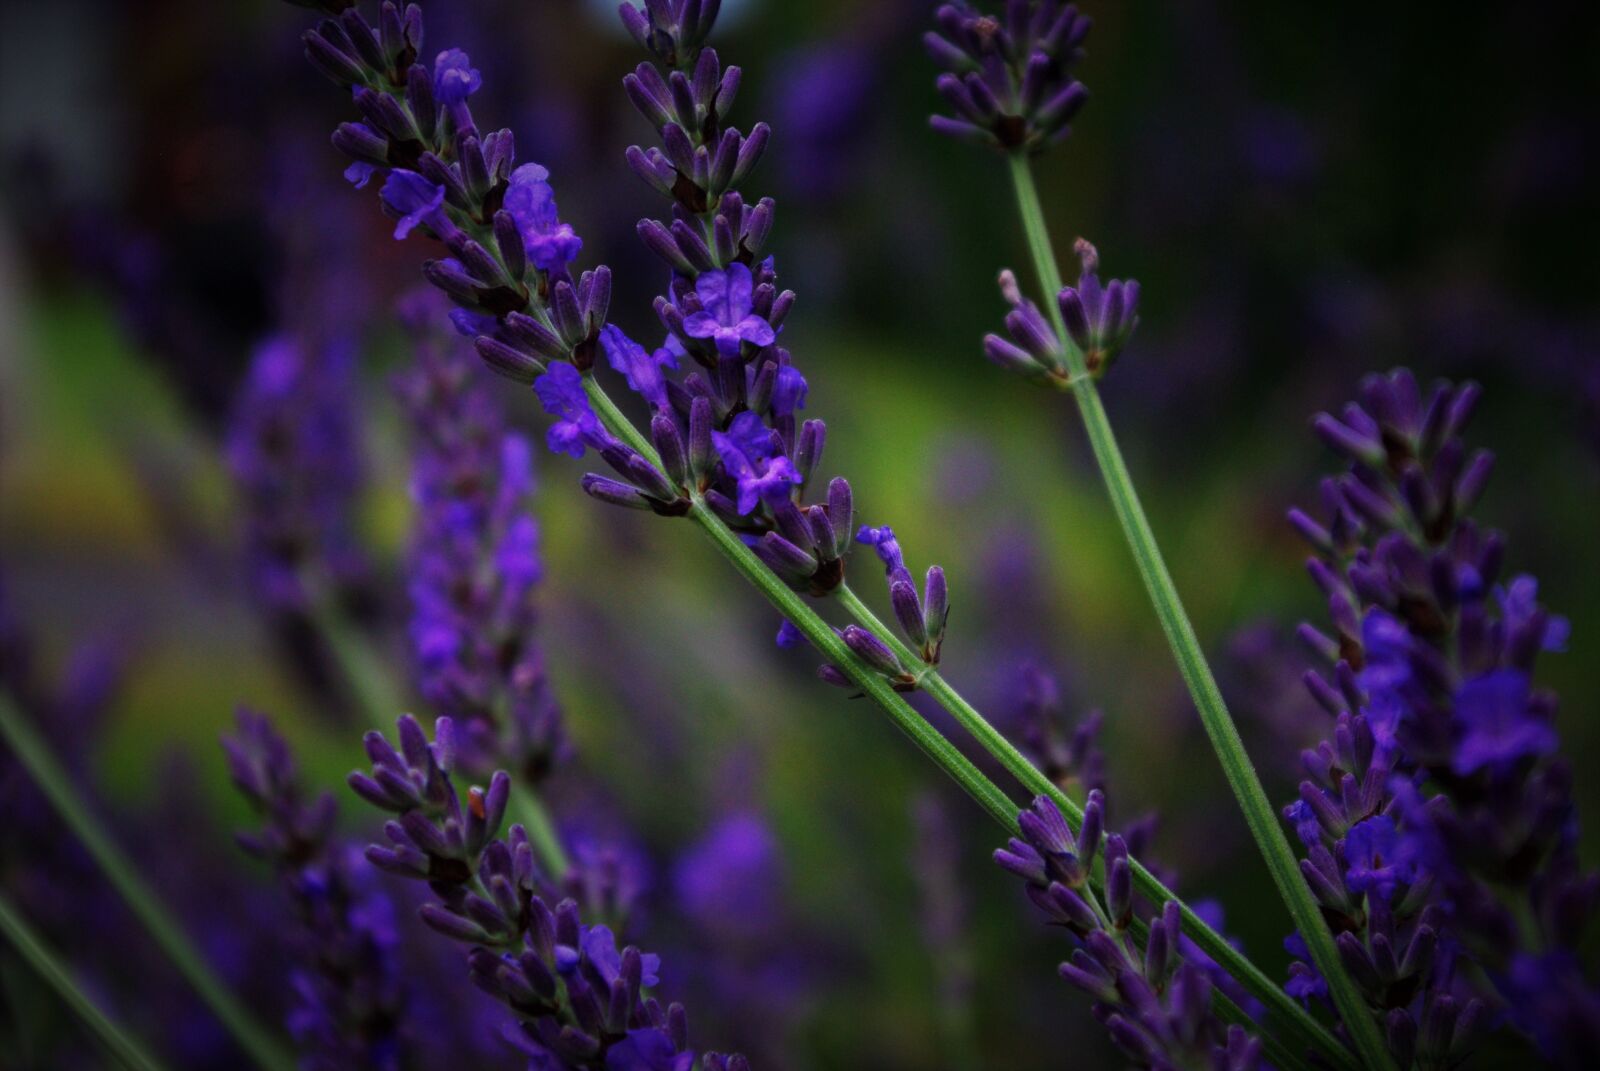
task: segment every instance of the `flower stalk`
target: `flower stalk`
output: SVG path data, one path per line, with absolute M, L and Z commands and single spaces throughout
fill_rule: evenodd
M 862 659 L 858 657 L 802 597 L 782 581 L 703 501 L 697 499 L 688 516 L 705 531 L 723 554 L 830 662 L 839 667 L 860 690 L 878 702 L 902 731 L 1007 830 L 1015 833 L 1017 808 L 1007 796 Z M 1348 1050 L 1260 969 L 1207 924 L 1145 868 L 1134 861 L 1135 881 L 1142 893 L 1160 902 L 1179 902 L 1185 932 L 1254 995 L 1275 1012 L 1296 1035 L 1339 1067 L 1353 1067 Z M 1031 792 L 1048 794 L 1066 811 L 1075 827 L 1081 823 L 1082 809 L 1044 776 L 939 674 L 929 668 L 919 678 L 919 684 L 955 717 L 959 724 Z M 593 376 L 584 377 L 585 391 L 598 417 L 607 428 L 652 463 L 660 464 L 652 445 L 624 415 Z M 885 637 L 905 665 L 919 665 L 920 661 L 845 584 L 834 593 L 844 610 L 877 636 Z M 1299 1064 L 1289 1051 L 1274 1043 L 1269 1053 L 1280 1068 Z M 1219 993 L 1224 1018 L 1248 1023 L 1246 1015 Z
M 77 1015 L 122 1065 L 135 1071 L 163 1071 L 163 1066 L 136 1040 L 115 1023 L 77 984 L 69 970 L 4 895 L 0 893 L 0 929 L 19 954 Z
M 97 818 L 92 814 L 67 775 L 9 695 L 0 690 L 0 733 L 48 800 L 164 952 L 255 1064 L 267 1071 L 293 1071 L 294 1061 L 277 1041 L 234 996 L 207 963 Z
M 1229 713 L 1165 563 L 1136 492 L 1084 356 L 1071 339 L 1056 301 L 1043 302 L 1059 338 L 1063 340 L 1068 372 L 1063 388 L 1073 393 L 1111 501 L 1145 587 L 1226 778 L 1283 901 L 1330 988 L 1330 993 L 1365 1065 L 1375 1068 L 1393 1067 L 1387 1047 L 1357 988 L 1342 968 L 1330 929 L 1300 873 L 1298 862 Z M 1032 259 L 1045 295 L 1059 294 L 1063 286 L 1028 157 L 1016 151 L 1008 157 L 1013 186 Z

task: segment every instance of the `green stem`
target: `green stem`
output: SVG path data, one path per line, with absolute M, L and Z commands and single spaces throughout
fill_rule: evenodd
M 690 515 L 738 570 L 826 656 L 881 706 L 918 747 L 951 776 L 1010 833 L 1017 833 L 1017 806 L 874 671 L 859 660 L 807 601 L 776 577 L 730 528 L 697 498 Z M 1322 1026 L 1231 945 L 1180 901 L 1186 932 L 1257 997 L 1280 1014 L 1297 1035 L 1339 1067 L 1352 1067 L 1348 1051 Z M 1056 788 L 936 674 L 929 674 L 923 681 L 936 680 L 937 695 L 967 729 L 1033 792 L 1049 791 L 1076 821 L 1082 810 Z M 585 377 L 585 389 L 595 411 L 607 428 L 656 465 L 659 461 L 651 445 L 592 377 Z M 838 594 L 843 605 L 876 633 L 901 648 L 896 652 L 909 667 L 920 663 L 846 586 Z M 1141 889 L 1162 901 L 1178 899 L 1142 867 L 1134 863 Z M 1277 1041 L 1263 1038 L 1273 1051 L 1274 1064 L 1286 1069 L 1304 1064 Z M 1218 1008 L 1226 1020 L 1253 1027 L 1247 1014 L 1218 993 Z
M 1140 862 L 1130 859 L 1136 886 L 1143 895 L 1159 904 L 1174 900 L 1179 904 L 1185 933 L 1305 1041 L 1336 1060 L 1342 1055 L 1344 1066 L 1351 1066 L 1348 1053 L 1333 1035 L 1251 961 L 1208 924 Z M 918 684 L 952 715 L 954 719 L 1030 793 L 1051 798 L 1068 817 L 1074 830 L 1081 824 L 1083 808 L 1049 779 L 934 669 L 924 670 Z M 899 639 L 895 631 L 886 626 L 847 584 L 839 589 L 836 596 L 849 615 L 886 641 L 905 665 L 920 666 L 920 658 Z
M 1228 711 L 1170 575 L 1135 490 L 1085 358 L 1069 338 L 1055 297 L 1063 285 L 1027 156 L 1019 153 L 1010 156 L 1010 169 L 1026 237 L 1044 293 L 1042 302 L 1065 349 L 1070 383 L 1109 496 L 1147 592 L 1224 773 L 1279 892 L 1316 965 L 1328 983 L 1331 996 L 1366 1066 L 1387 1069 L 1393 1066 L 1377 1022 L 1339 960 L 1333 936 L 1300 872 L 1297 860 L 1249 758 L 1240 735 Z
M 127 1034 L 79 988 L 68 969 L 3 894 L 0 894 L 0 929 L 20 954 L 118 1059 L 124 1065 L 137 1071 L 163 1071 L 162 1065 L 136 1040 Z
M 364 712 L 364 721 L 371 727 L 385 730 L 407 709 L 402 694 L 396 686 L 385 664 L 368 639 L 334 603 L 331 598 L 314 596 L 310 601 L 309 615 L 338 666 L 351 692 Z
M 514 780 L 509 804 L 517 819 L 523 824 L 533 848 L 554 880 L 558 882 L 565 877 L 570 868 L 570 860 L 563 846 L 547 808 L 538 794 Z
M 293 1071 L 293 1059 L 233 996 L 209 966 L 81 798 L 69 778 L 18 707 L 6 693 L 0 691 L 0 733 L 64 821 L 169 958 L 257 1065 L 272 1071 Z

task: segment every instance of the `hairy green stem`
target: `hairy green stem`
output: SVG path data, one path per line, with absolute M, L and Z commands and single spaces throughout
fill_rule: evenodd
M 69 970 L 4 895 L 0 892 L 0 930 L 16 949 L 19 954 L 76 1014 L 123 1065 L 136 1071 L 163 1071 L 162 1066 L 136 1039 L 126 1033 L 78 986 Z
M 1332 1034 L 1258 967 L 1202 919 L 1189 906 L 1136 859 L 1129 858 L 1138 891 L 1156 903 L 1178 902 L 1185 933 L 1300 1037 L 1332 1058 L 1341 1053 L 1345 1066 L 1350 1066 L 1349 1054 Z M 1045 775 L 936 671 L 930 668 L 921 672 L 918 685 L 942 706 L 972 738 L 1032 794 L 1048 796 L 1063 810 L 1075 831 L 1081 824 L 1083 808 Z M 838 590 L 837 597 L 850 616 L 886 641 L 906 666 L 921 666 L 920 657 L 902 642 L 893 630 L 884 624 L 847 584 Z
M 860 661 L 806 600 L 783 583 L 721 519 L 697 499 L 690 514 L 733 565 L 823 653 L 881 706 L 918 747 L 951 776 L 1010 833 L 1017 833 L 1017 806 L 877 673 Z M 1185 932 L 1237 978 L 1245 988 L 1282 1017 L 1287 1027 L 1338 1067 L 1352 1067 L 1348 1052 L 1325 1028 L 1180 900 Z M 1081 820 L 1082 809 L 1065 796 L 935 672 L 922 677 L 923 686 L 952 713 L 967 731 L 1031 791 L 1053 795 L 1075 822 Z M 583 381 L 591 404 L 606 427 L 653 463 L 660 464 L 653 447 L 591 376 Z M 897 647 L 897 653 L 909 667 L 921 664 L 846 586 L 837 593 L 842 606 L 873 632 Z M 1179 899 L 1135 861 L 1133 866 L 1142 892 L 1162 902 Z M 1227 1020 L 1252 1026 L 1249 1016 L 1219 993 L 1219 1010 Z M 1274 1052 L 1274 1064 L 1285 1069 L 1303 1063 L 1278 1042 L 1264 1038 Z
M 69 776 L 11 698 L 0 690 L 0 733 L 55 809 L 172 962 L 255 1063 L 271 1071 L 293 1071 L 294 1061 L 276 1039 L 239 1003 L 207 963 L 80 796 Z
M 1355 985 L 1341 965 L 1331 931 L 1299 869 L 1298 861 L 1250 760 L 1241 737 L 1229 713 L 1165 563 L 1132 482 L 1085 358 L 1068 336 L 1056 298 L 1063 285 L 1028 158 L 1016 152 L 1009 157 L 1011 175 L 1030 252 L 1043 290 L 1042 304 L 1066 350 L 1069 381 L 1114 510 L 1145 587 L 1222 769 L 1286 907 L 1304 940 L 1365 1065 L 1380 1069 L 1394 1066 L 1377 1023 Z
M 350 621 L 326 600 L 314 600 L 311 617 L 351 689 L 364 709 L 364 720 L 372 727 L 383 731 L 400 715 L 405 705 L 400 692 L 371 643 Z M 550 876 L 559 882 L 570 869 L 570 861 L 546 807 L 534 790 L 514 778 L 510 804 L 516 820 L 522 822 L 529 836 L 530 842 Z

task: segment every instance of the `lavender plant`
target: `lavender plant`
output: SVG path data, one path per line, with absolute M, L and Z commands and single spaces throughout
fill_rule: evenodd
M 423 907 L 420 918 L 435 931 L 469 946 L 466 958 L 473 983 L 511 1008 L 521 1022 L 522 1032 L 510 1040 L 524 1050 L 536 1066 L 621 1071 L 689 1070 L 698 1064 L 688 1044 L 686 1015 L 681 1005 L 665 1007 L 642 991 L 659 983 L 660 958 L 630 945 L 619 952 L 612 931 L 604 925 L 585 925 L 571 898 L 550 907 L 548 882 L 537 868 L 526 830 L 518 824 L 499 837 L 511 790 L 510 776 L 496 771 L 487 788 L 469 788 L 465 807 L 452 779 L 456 743 L 451 719 L 439 718 L 431 744 L 417 720 L 406 715 L 397 722 L 398 750 L 376 730 L 365 737 L 371 773 L 353 772 L 348 783 L 366 802 L 397 817 L 384 826 L 389 844 L 369 846 L 367 860 L 384 871 L 426 882 L 438 900 Z M 749 1071 L 743 1056 L 706 1053 L 699 1065 L 707 1071 Z
M 1584 926 L 1600 893 L 1600 875 L 1579 866 L 1570 769 L 1556 754 L 1555 697 L 1534 687 L 1533 672 L 1540 652 L 1565 649 L 1569 625 L 1540 605 L 1532 576 L 1504 577 L 1505 540 L 1467 517 L 1487 483 L 1494 459 L 1487 450 L 1469 454 L 1460 433 L 1480 397 L 1476 386 L 1438 383 L 1424 393 L 1408 370 L 1364 379 L 1358 402 L 1313 422 L 1320 438 L 1350 461 L 1347 472 L 1322 482 L 1323 520 L 1293 509 L 1289 520 L 1315 551 L 1307 569 L 1328 602 L 1332 635 L 1305 623 L 1300 635 L 1328 669 L 1305 674 L 1307 689 L 1334 720 L 1332 735 L 1304 753 L 1300 799 L 1284 811 L 1308 849 L 1301 871 L 1337 930 L 1340 956 L 1384 1027 L 1397 1062 L 1430 1069 L 1456 1066 L 1464 1057 L 1490 1003 L 1555 1065 L 1579 1066 L 1595 1048 L 1593 1017 L 1600 992 L 1576 956 Z M 1299 963 L 1290 986 L 1308 997 L 1324 995 L 1323 979 Z
M 507 764 L 522 783 L 536 787 L 569 750 L 560 713 L 536 638 L 537 586 L 542 577 L 538 526 L 529 509 L 534 477 L 528 440 L 505 429 L 503 411 L 489 392 L 476 365 L 463 357 L 454 339 L 437 334 L 434 303 L 421 295 L 407 301 L 401 317 L 414 339 L 415 364 L 396 384 L 417 441 L 411 490 L 418 510 L 409 572 L 413 611 L 410 630 L 420 690 L 433 709 L 460 725 L 460 762 L 475 776 L 486 776 L 496 765 Z
M 238 835 L 243 850 L 271 865 L 294 910 L 298 928 L 291 938 L 298 966 L 289 983 L 295 1000 L 287 1021 L 304 1070 L 323 1071 L 355 1067 L 392 1070 L 406 1066 L 403 1027 L 407 1020 L 407 990 L 396 959 L 397 930 L 394 905 L 373 883 L 372 876 L 335 833 L 336 806 L 330 792 L 308 800 L 289 746 L 261 713 L 240 709 L 237 734 L 223 740 L 230 776 L 263 823 L 258 831 Z
M 717 5 L 688 2 L 625 6 L 624 20 L 667 71 L 645 64 L 625 82 L 635 105 L 662 130 L 662 147 L 628 152 L 632 168 L 673 200 L 673 219 L 640 223 L 640 238 L 673 269 L 672 283 L 655 307 L 669 337 L 652 352 L 607 325 L 611 277 L 604 267 L 572 275 L 581 241 L 558 215 L 547 172 L 536 165 L 515 166 L 510 133 L 480 133 L 467 102 L 482 78 L 459 49 L 441 52 L 432 73 L 420 62 L 421 12 L 385 3 L 376 29 L 351 10 L 326 20 L 306 38 L 308 57 L 336 82 L 349 88 L 364 120 L 339 127 L 334 143 L 356 159 L 347 175 L 359 186 L 385 174 L 380 197 L 401 238 L 417 230 L 442 242 L 453 255 L 427 264 L 424 274 L 457 303 L 456 325 L 471 334 L 485 361 L 508 377 L 530 383 L 555 421 L 546 439 L 555 450 L 577 456 L 594 449 L 615 475 L 588 474 L 582 484 L 591 495 L 614 504 L 690 518 L 833 667 L 824 674 L 848 681 L 877 703 L 1000 822 L 1013 828 L 1016 810 L 1000 790 L 900 697 L 901 690 L 924 688 L 1025 786 L 1052 796 L 1074 818 L 1080 811 L 938 675 L 935 667 L 947 604 L 940 572 L 919 599 L 876 528 L 861 533 L 884 555 L 904 639 L 880 623 L 843 580 L 853 510 L 848 482 L 834 479 L 823 502 L 804 504 L 826 433 L 819 420 L 798 421 L 806 383 L 776 338 L 794 297 L 778 290 L 772 258 L 758 259 L 773 219 L 770 201 L 748 205 L 734 188 L 752 169 L 769 135 L 760 123 L 746 136 L 724 122 L 741 76 L 703 45 Z M 1345 1057 L 1336 1041 L 1191 910 L 1179 907 L 1186 930 L 1281 1015 L 1300 1038 L 1336 1061 Z M 593 375 L 600 351 L 652 410 L 648 438 L 626 419 Z M 833 598 L 856 622 L 835 633 L 798 594 Z M 1135 862 L 1135 882 L 1162 903 L 1173 895 Z M 667 376 L 687 357 L 699 367 L 677 378 Z
M 1087 96 L 1072 72 L 1089 27 L 1073 7 L 1054 0 L 1014 0 L 1000 17 L 984 14 L 965 2 L 943 5 L 936 16 L 940 29 L 924 38 L 932 57 L 950 70 L 936 84 L 959 118 L 935 117 L 934 129 L 990 144 L 1005 153 L 1035 269 L 1046 295 L 1047 318 L 1024 296 L 1010 271 L 1000 275 L 1002 293 L 1013 307 L 1005 322 L 1012 341 L 990 335 L 984 350 L 994 362 L 1073 395 L 1121 528 L 1216 754 L 1282 898 L 1328 983 L 1331 997 L 1361 1058 L 1372 1067 L 1386 1067 L 1390 1061 L 1381 1035 L 1364 1011 L 1358 990 L 1339 968 L 1332 932 L 1297 873 L 1292 848 L 1278 824 L 1182 604 L 1137 495 L 1096 386 L 1137 325 L 1137 283 L 1100 283 L 1098 252 L 1082 239 L 1076 247 L 1082 270 L 1076 287 L 1063 286 L 1031 169 L 1031 155 L 1068 134 L 1067 123 Z

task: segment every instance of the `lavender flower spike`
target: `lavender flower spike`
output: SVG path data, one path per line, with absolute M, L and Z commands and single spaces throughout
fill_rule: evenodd
M 885 565 L 891 603 L 895 617 L 905 638 L 927 666 L 935 666 L 939 663 L 949 612 L 948 584 L 941 566 L 931 566 L 925 575 L 923 593 L 919 598 L 913 577 L 905 565 L 901 548 L 890 526 L 861 526 L 856 537 L 857 542 L 872 546 Z
M 1143 953 L 1135 946 L 1130 929 L 1134 921 L 1129 854 L 1123 839 L 1115 833 L 1104 835 L 1104 893 L 1095 893 L 1088 880 L 1101 845 L 1105 796 L 1097 789 L 1090 792 L 1078 836 L 1074 836 L 1057 804 L 1043 795 L 1018 816 L 1022 835 L 994 853 L 995 863 L 1026 881 L 1029 898 L 1055 923 L 1072 935 L 1078 946 L 1060 969 L 1062 977 L 1094 998 L 1094 1011 L 1113 1041 L 1136 1066 L 1157 1069 L 1209 1066 L 1250 1070 L 1261 1066 L 1261 1043 L 1236 1026 L 1225 1029 L 1211 1012 L 1212 978 L 1205 965 L 1190 960 L 1181 937 L 1179 903 L 1170 900 L 1150 927 Z
M 937 88 L 956 115 L 934 115 L 931 125 L 942 133 L 1011 150 L 1038 151 L 1070 134 L 1069 123 L 1088 98 L 1087 90 L 1072 76 L 1072 69 L 1083 56 L 1082 44 L 1092 23 L 1072 6 L 1055 0 L 1015 0 L 1006 4 L 1004 16 L 985 15 L 964 0 L 940 6 L 935 16 L 939 29 L 926 34 L 924 40 L 931 57 L 949 72 L 938 76 Z
M 497 763 L 508 762 L 522 782 L 536 786 L 567 753 L 568 745 L 536 632 L 538 617 L 537 588 L 543 574 L 537 523 L 532 514 L 532 449 L 526 439 L 505 429 L 505 416 L 477 364 L 458 340 L 438 330 L 437 301 L 425 292 L 406 301 L 401 317 L 413 336 L 416 364 L 396 382 L 416 439 L 411 490 L 417 506 L 409 585 L 413 609 L 410 627 L 420 689 L 436 712 L 452 717 L 459 728 L 463 766 L 475 775 L 487 775 Z
M 985 353 L 993 363 L 1039 381 L 1070 390 L 1071 380 L 1066 350 L 1069 344 L 1081 351 L 1088 374 L 1100 378 L 1129 340 L 1137 324 L 1138 282 L 1114 280 L 1103 286 L 1098 277 L 1098 254 L 1091 244 L 1080 238 L 1075 245 L 1082 266 L 1077 286 L 1064 287 L 1056 296 L 1068 339 L 1063 340 L 1035 304 L 1024 296 L 1012 271 L 1002 271 L 999 278 L 1000 291 L 1013 308 L 1004 319 L 1009 339 L 993 334 L 984 337 Z
M 456 748 L 450 719 L 439 719 L 432 744 L 413 717 L 398 721 L 399 749 L 374 731 L 366 737 L 371 773 L 353 772 L 349 783 L 365 800 L 398 816 L 384 827 L 389 844 L 368 847 L 368 858 L 382 869 L 427 883 L 438 899 L 420 909 L 423 922 L 440 934 L 469 946 L 465 959 L 473 983 L 513 1010 L 522 1030 L 513 1040 L 538 1067 L 559 1067 L 593 1071 L 689 1071 L 696 1059 L 688 1044 L 686 1015 L 680 1005 L 665 1007 L 642 991 L 659 985 L 660 958 L 631 946 L 619 950 L 611 929 L 582 922 L 576 902 L 568 898 L 550 907 L 548 885 L 536 868 L 534 853 L 522 825 L 500 837 L 511 781 L 503 772 L 494 774 L 487 789 L 471 787 L 464 808 L 451 776 Z M 737 1057 L 706 1056 L 735 1068 Z
M 289 1016 L 289 1027 L 306 1071 L 337 1071 L 346 1067 L 396 1067 L 405 1043 L 401 1028 L 406 1019 L 407 990 L 399 972 L 394 904 L 373 885 L 371 871 L 341 845 L 333 833 L 335 806 L 330 793 L 307 800 L 289 747 L 263 715 L 240 708 L 237 735 L 222 740 L 234 784 L 265 823 L 259 831 L 238 836 L 243 849 L 273 866 L 295 911 L 298 926 L 290 941 L 299 965 L 292 979 L 295 1002 Z

